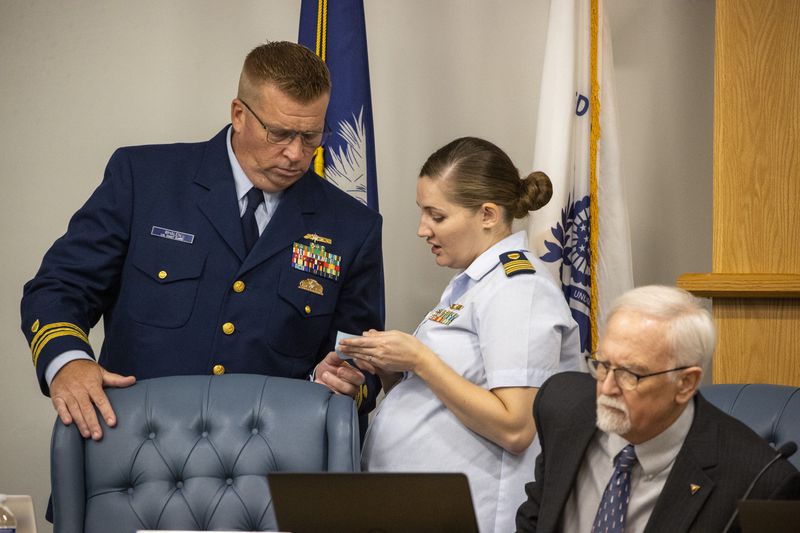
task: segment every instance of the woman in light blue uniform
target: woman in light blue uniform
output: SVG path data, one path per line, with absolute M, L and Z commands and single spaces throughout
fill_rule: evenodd
M 553 192 L 549 178 L 537 171 L 522 179 L 509 157 L 495 145 L 480 139 L 462 137 L 433 153 L 423 167 L 417 182 L 417 200 L 421 213 L 418 235 L 427 241 L 438 265 L 458 269 L 438 303 L 417 328 L 413 336 L 397 331 L 368 331 L 363 336 L 342 341 L 340 349 L 355 359 L 358 366 L 378 374 L 387 393 L 368 431 L 362 455 L 362 467 L 369 471 L 419 471 L 464 472 L 468 477 L 480 528 L 483 533 L 514 531 L 514 512 L 525 499 L 524 484 L 533 478 L 534 462 L 539 450 L 531 408 L 538 387 L 553 373 L 580 367 L 578 331 L 562 292 L 541 262 L 529 252 L 526 232 L 512 233 L 512 222 L 545 205 Z

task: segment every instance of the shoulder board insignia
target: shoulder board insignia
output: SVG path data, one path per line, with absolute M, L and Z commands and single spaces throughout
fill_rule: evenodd
M 528 273 L 532 274 L 535 273 L 535 269 L 531 263 L 521 251 L 513 251 L 501 254 L 499 257 L 506 275 L 509 277 L 519 274 Z

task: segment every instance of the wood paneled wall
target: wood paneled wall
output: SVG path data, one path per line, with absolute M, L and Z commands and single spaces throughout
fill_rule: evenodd
M 793 0 L 717 0 L 715 59 L 713 181 L 713 243 L 712 274 L 683 274 L 677 284 L 699 295 L 712 297 L 713 314 L 719 328 L 719 343 L 714 362 L 714 381 L 720 383 L 767 382 L 800 385 L 800 184 L 800 2 Z

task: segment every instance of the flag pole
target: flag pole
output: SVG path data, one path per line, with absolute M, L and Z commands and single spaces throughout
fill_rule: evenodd
M 598 293 L 599 245 L 598 163 L 598 143 L 601 135 L 600 120 L 600 106 L 598 70 L 599 0 L 591 0 L 591 8 L 590 29 L 591 33 L 590 44 L 590 78 L 591 84 L 590 105 L 591 111 L 590 134 L 590 155 L 589 159 L 590 171 L 590 200 L 589 204 L 590 214 L 590 301 L 591 347 L 593 353 L 597 348 L 598 326 L 598 306 L 599 298 Z
M 317 56 L 326 62 L 327 48 L 327 0 L 318 0 L 316 27 L 315 52 Z M 313 165 L 315 173 L 324 178 L 325 174 L 324 148 L 321 146 L 316 149 L 313 159 Z

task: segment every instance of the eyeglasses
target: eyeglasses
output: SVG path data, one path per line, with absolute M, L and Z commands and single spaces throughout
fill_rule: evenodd
M 607 362 L 596 359 L 596 352 L 585 357 L 590 374 L 597 380 L 601 382 L 605 381 L 610 371 L 613 371 L 616 383 L 623 389 L 628 391 L 632 391 L 636 389 L 640 380 L 651 377 L 691 368 L 691 366 L 683 366 L 667 370 L 641 375 L 623 367 L 612 368 Z
M 299 131 L 283 129 L 270 126 L 260 119 L 245 101 L 240 98 L 238 99 L 244 106 L 254 117 L 264 129 L 266 133 L 266 140 L 270 143 L 278 145 L 287 145 L 293 142 L 294 138 L 299 136 L 304 147 L 309 148 L 316 148 L 322 145 L 329 137 L 331 132 L 326 124 L 324 131 Z

